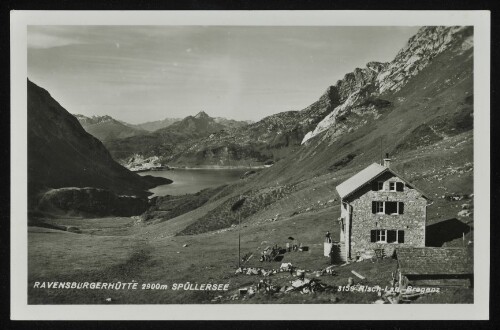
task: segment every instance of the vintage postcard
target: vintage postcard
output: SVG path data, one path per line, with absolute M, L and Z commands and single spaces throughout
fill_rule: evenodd
M 487 319 L 489 315 L 489 82 L 490 12 L 306 11 L 195 11 L 143 12 L 15 11 L 11 13 L 12 119 L 12 319 Z

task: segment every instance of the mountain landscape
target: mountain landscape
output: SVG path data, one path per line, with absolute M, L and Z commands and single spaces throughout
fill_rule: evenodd
M 68 112 L 43 89 L 28 80 L 28 152 L 29 210 L 36 210 L 43 194 L 52 189 L 57 189 L 67 187 L 90 187 L 109 190 L 111 195 L 130 195 L 144 198 L 149 194 L 147 190 L 159 184 L 169 183 L 167 179 L 152 177 L 142 177 L 129 171 L 114 161 L 108 152 L 100 141 L 86 132 L 75 117 Z M 69 194 L 65 190 L 62 194 Z M 56 194 L 52 190 L 52 196 Z
M 215 134 L 222 134 L 227 130 L 237 130 L 248 125 L 247 122 L 241 121 L 230 120 L 222 118 L 213 118 L 202 111 L 193 116 L 189 116 L 166 127 L 157 130 L 148 134 L 121 139 L 117 139 L 105 141 L 106 146 L 114 158 L 124 164 L 130 164 L 130 157 L 148 159 L 152 157 L 158 157 L 161 163 L 170 163 L 173 158 L 177 157 L 194 142 L 205 137 L 209 138 Z
M 410 147 L 411 136 L 406 138 L 409 129 L 421 139 L 432 141 L 443 138 L 443 134 L 455 134 L 472 128 L 472 77 L 472 28 L 462 27 L 436 27 L 423 29 L 408 42 L 407 46 L 398 53 L 394 60 L 388 63 L 370 62 L 363 68 L 357 68 L 326 90 L 318 100 L 303 110 L 282 112 L 265 118 L 255 123 L 236 127 L 217 125 L 215 118 L 210 126 L 202 125 L 202 129 L 193 131 L 188 127 L 196 127 L 189 117 L 151 135 L 112 141 L 106 145 L 115 159 L 124 162 L 132 155 L 137 154 L 146 157 L 158 156 L 165 165 L 214 165 L 261 164 L 269 160 L 276 161 L 303 145 L 316 145 L 320 140 L 330 145 L 340 139 L 356 141 L 361 133 L 374 132 L 373 143 L 380 143 L 380 138 L 385 139 L 384 145 L 391 153 Z M 399 115 L 404 122 L 386 130 L 376 128 Z M 449 101 L 461 88 L 466 95 L 454 104 Z M 345 158 L 352 153 L 345 152 Z M 372 152 L 367 157 L 374 157 Z M 416 122 L 421 124 L 413 127 Z
M 152 179 L 142 179 L 115 162 L 137 166 L 136 160 L 171 166 L 198 166 L 273 165 L 262 169 L 248 171 L 237 181 L 191 194 L 154 196 L 139 217 L 127 217 L 95 219 L 45 218 L 45 224 L 66 228 L 75 227 L 81 234 L 71 234 L 74 244 L 104 246 L 78 255 L 78 262 L 85 265 L 85 271 L 77 270 L 60 278 L 84 280 L 89 277 L 112 281 L 122 280 L 124 269 L 133 280 L 162 282 L 185 281 L 196 275 L 196 282 L 204 283 L 221 279 L 230 282 L 234 290 L 226 295 L 239 295 L 238 289 L 250 286 L 251 278 L 236 275 L 238 245 L 251 257 L 260 249 L 277 242 L 282 245 L 290 237 L 295 237 L 309 248 L 308 252 L 287 254 L 286 261 L 312 271 L 328 264 L 322 252 L 323 235 L 328 229 L 336 240 L 339 236 L 340 198 L 334 187 L 370 164 L 381 161 L 382 155 L 389 154 L 394 169 L 433 200 L 427 211 L 427 246 L 459 247 L 474 241 L 473 198 L 473 118 L 474 106 L 473 65 L 473 27 L 422 27 L 389 63 L 369 62 L 362 68 L 355 68 L 323 91 L 317 100 L 304 109 L 278 113 L 252 123 L 213 118 L 203 112 L 184 118 L 152 132 L 103 140 L 104 145 L 84 131 L 75 118 L 70 115 L 44 90 L 29 82 L 29 176 L 31 191 L 72 186 L 106 188 L 120 194 L 144 195 L 144 190 L 153 185 Z M 194 303 L 219 302 L 218 293 L 158 291 L 150 293 L 113 292 L 111 299 L 117 303 Z M 370 285 L 389 282 L 397 262 L 388 258 L 377 263 L 361 262 L 339 267 L 337 276 L 320 278 L 329 285 L 345 285 L 354 272 L 362 272 Z M 318 295 L 265 295 L 234 303 L 374 303 L 377 294 L 356 295 L 341 293 Z M 45 262 L 54 266 L 52 272 L 30 272 L 30 280 L 59 275 L 57 269 L 76 260 L 73 254 L 57 260 L 40 249 L 30 248 L 30 261 L 33 269 L 42 269 Z M 468 288 L 447 288 L 443 294 L 418 298 L 419 303 L 472 303 L 474 290 Z M 29 289 L 30 302 L 76 303 L 73 294 L 42 293 Z M 39 236 L 33 236 L 34 245 L 61 252 L 71 233 L 63 232 L 58 241 L 46 242 Z M 81 291 L 78 303 L 104 303 L 92 293 Z M 288 283 L 289 277 L 277 273 L 273 282 Z M 247 265 L 262 268 L 256 255 Z M 244 203 L 236 212 L 233 205 L 244 198 Z M 109 262 L 104 269 L 95 259 Z M 112 258 L 104 251 L 116 251 Z M 451 223 L 460 229 L 447 227 Z

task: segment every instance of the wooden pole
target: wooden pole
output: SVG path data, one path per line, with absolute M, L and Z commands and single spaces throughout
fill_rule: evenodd
M 231 212 L 238 212 L 238 267 L 240 267 L 241 257 L 241 213 L 240 209 L 243 204 L 244 203 L 246 198 L 242 198 L 241 194 L 239 200 L 234 203 L 231 208 Z

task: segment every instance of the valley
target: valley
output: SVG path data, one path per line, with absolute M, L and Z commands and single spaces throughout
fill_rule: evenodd
M 255 122 L 238 121 L 212 117 L 202 111 L 154 130 L 156 125 L 132 127 L 110 117 L 92 124 L 91 118 L 63 118 L 72 125 L 71 148 L 66 146 L 59 125 L 55 125 L 47 153 L 43 153 L 37 138 L 30 139 L 30 225 L 28 229 L 28 300 L 30 304 L 106 304 L 309 303 L 370 304 L 381 299 L 376 293 L 362 294 L 332 290 L 353 280 L 356 284 L 388 286 L 399 262 L 390 256 L 379 260 L 370 259 L 334 266 L 335 275 L 316 276 L 314 272 L 330 267 L 330 258 L 323 255 L 324 232 L 330 231 L 333 241 L 340 241 L 341 199 L 335 187 L 373 163 L 379 163 L 386 153 L 391 158 L 391 168 L 428 195 L 431 201 L 427 210 L 425 233 L 427 247 L 473 247 L 474 238 L 474 144 L 473 117 L 474 109 L 472 27 L 423 27 L 389 63 L 369 62 L 365 68 L 357 68 L 329 87 L 317 100 L 303 110 L 282 112 Z M 241 255 L 252 256 L 243 262 L 244 267 L 275 269 L 288 262 L 331 289 L 305 294 L 297 292 L 268 294 L 240 295 L 239 290 L 268 279 L 282 288 L 296 280 L 296 274 L 281 271 L 269 276 L 238 274 L 238 238 L 241 233 Z M 151 290 L 41 290 L 33 287 L 34 282 L 49 282 L 55 279 L 62 282 L 126 282 L 166 284 L 171 288 L 174 283 L 229 283 L 229 291 Z M 120 198 L 136 198 L 141 205 L 133 215 L 91 213 L 112 197 L 100 191 L 87 193 L 96 200 L 90 207 L 72 195 L 59 204 L 49 198 L 55 189 L 61 197 L 63 187 L 94 187 L 108 191 Z M 443 287 L 440 294 L 422 295 L 410 303 L 473 303 L 473 287 Z M 284 247 L 291 236 L 308 249 L 284 253 L 281 262 L 258 262 L 262 251 L 267 245 Z M 182 177 L 190 171 L 232 171 L 230 181 L 225 177 L 207 182 L 200 176 Z M 64 181 L 43 164 L 51 151 L 59 172 L 75 169 Z M 194 181 L 194 188 L 176 188 L 183 180 Z M 36 105 L 57 101 L 42 95 Z M 81 150 L 70 157 L 60 150 Z M 243 198 L 244 202 L 236 212 L 233 205 Z M 41 120 L 30 125 L 42 131 Z M 352 270 L 365 276 L 363 280 L 353 275 Z M 47 199 L 50 207 L 41 206 Z

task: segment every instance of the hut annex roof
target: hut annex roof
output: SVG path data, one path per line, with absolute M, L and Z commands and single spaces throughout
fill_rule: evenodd
M 389 172 L 398 177 L 406 183 L 409 186 L 415 189 L 421 193 L 423 197 L 429 200 L 422 191 L 419 190 L 398 174 L 389 168 L 376 163 L 373 163 L 367 167 L 345 181 L 336 187 L 336 189 L 341 199 L 348 197 L 354 193 L 367 184 L 371 182 L 378 177 L 384 173 Z
M 473 256 L 471 248 L 459 248 L 417 247 L 396 248 L 396 253 L 398 261 L 398 266 L 402 274 L 407 275 L 465 275 L 473 273 Z

